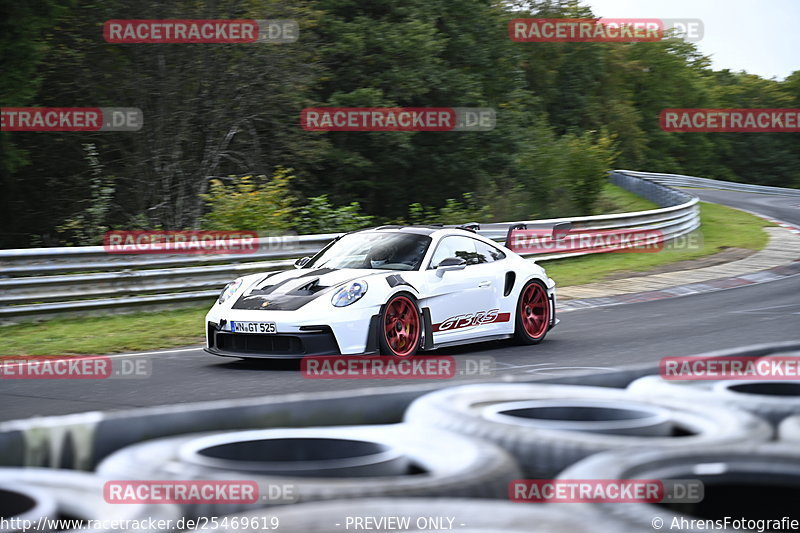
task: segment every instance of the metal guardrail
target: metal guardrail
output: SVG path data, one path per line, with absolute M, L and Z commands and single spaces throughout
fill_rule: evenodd
M 290 267 L 296 258 L 313 254 L 339 234 L 323 234 L 283 237 L 266 237 L 258 240 L 259 247 L 255 253 L 218 255 L 110 254 L 101 246 L 0 250 L 0 322 L 48 317 L 66 313 L 79 314 L 118 311 L 144 310 L 202 301 L 210 302 L 226 282 L 241 275 Z M 659 230 L 665 242 L 685 235 L 699 227 L 699 210 L 696 197 L 648 179 L 651 174 L 625 171 L 613 171 L 610 176 L 611 182 L 660 205 L 660 209 L 618 214 L 525 221 L 528 225 L 546 225 L 569 221 L 576 230 L 617 230 L 636 229 Z M 480 234 L 498 241 L 504 240 L 509 227 L 520 222 L 482 224 Z M 543 254 L 527 254 L 540 261 L 593 253 L 600 249 L 573 253 Z
M 672 187 L 706 188 L 764 194 L 769 194 L 800 197 L 800 189 L 748 184 L 681 175 L 637 172 L 633 171 L 618 171 L 653 182 Z

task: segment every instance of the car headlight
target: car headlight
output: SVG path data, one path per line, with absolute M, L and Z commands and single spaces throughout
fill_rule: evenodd
M 368 286 L 366 282 L 362 280 L 358 280 L 349 283 L 338 290 L 332 297 L 332 304 L 337 307 L 342 307 L 350 305 L 358 300 L 367 292 Z
M 222 291 L 218 299 L 218 303 L 222 304 L 239 290 L 243 282 L 241 278 L 237 278 L 237 279 L 233 281 L 228 283 Z

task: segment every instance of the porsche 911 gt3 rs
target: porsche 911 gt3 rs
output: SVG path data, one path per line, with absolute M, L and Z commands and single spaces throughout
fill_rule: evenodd
M 375 354 L 410 357 L 419 351 L 475 342 L 512 338 L 523 344 L 538 344 L 557 322 L 555 315 L 555 283 L 538 264 L 475 232 L 475 226 L 455 228 L 436 226 L 383 226 L 343 234 L 312 257 L 300 258 L 295 264 L 296 270 L 260 273 L 238 278 L 227 285 L 206 317 L 207 352 L 217 355 L 244 358 L 296 358 L 315 355 Z

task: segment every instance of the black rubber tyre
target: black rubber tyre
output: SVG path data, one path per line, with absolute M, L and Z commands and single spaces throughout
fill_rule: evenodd
M 425 533 L 451 531 L 462 533 L 594 533 L 600 532 L 629 533 L 623 530 L 613 528 L 616 524 L 607 522 L 601 517 L 576 513 L 569 506 L 512 503 L 505 501 L 493 501 L 469 499 L 438 499 L 382 498 L 324 502 L 282 506 L 265 511 L 253 512 L 229 517 L 228 526 L 218 528 L 217 533 L 250 533 L 261 532 L 263 526 L 273 520 L 279 523 L 278 531 L 282 533 L 327 533 L 359 529 L 352 522 L 356 517 L 370 517 L 376 520 L 395 517 L 396 526 L 387 525 L 373 528 L 382 532 Z M 430 522 L 443 519 L 443 525 L 433 526 Z M 400 520 L 405 520 L 407 524 L 399 525 Z
M 792 416 L 785 419 L 783 421 L 779 427 L 778 433 L 778 437 L 781 441 L 798 443 L 800 446 L 800 415 L 796 416 Z
M 181 516 L 179 507 L 171 504 L 151 504 L 137 503 L 121 505 L 107 502 L 104 497 L 104 479 L 88 473 L 55 469 L 29 468 L 0 468 L 0 485 L 10 491 L 24 494 L 30 491 L 41 494 L 41 499 L 47 509 L 38 506 L 37 518 L 32 518 L 35 524 L 40 516 L 55 519 L 67 518 L 77 520 L 102 520 L 107 522 L 140 521 L 145 525 L 135 531 L 142 533 L 158 533 L 149 526 L 148 519 L 177 521 Z M 0 495 L 0 509 L 9 504 L 9 495 Z M 106 531 L 91 528 L 90 532 L 99 533 Z M 88 528 L 79 528 L 73 531 L 88 531 Z M 61 533 L 70 533 L 72 529 Z
M 616 479 L 632 479 L 697 480 L 704 485 L 702 501 L 695 503 L 592 503 L 571 505 L 577 512 L 593 511 L 612 520 L 617 520 L 620 529 L 631 528 L 643 532 L 658 529 L 695 533 L 709 530 L 703 522 L 731 515 L 753 521 L 744 527 L 728 526 L 725 530 L 758 531 L 755 521 L 768 519 L 778 521 L 783 517 L 797 518 L 797 491 L 800 484 L 800 451 L 796 445 L 771 443 L 761 444 L 750 443 L 716 448 L 709 446 L 689 446 L 670 449 L 634 450 L 622 450 L 598 454 L 577 463 L 560 474 L 558 478 L 563 480 Z M 775 528 L 767 526 L 765 531 L 788 531 L 781 527 Z M 692 520 L 701 524 L 693 527 Z
M 793 381 L 744 380 L 726 381 L 699 381 L 687 384 L 683 382 L 673 383 L 656 375 L 640 378 L 629 385 L 628 390 L 638 396 L 661 396 L 705 403 L 713 403 L 750 412 L 767 420 L 776 426 L 787 417 L 800 414 L 800 383 Z
M 186 435 L 147 441 L 121 449 L 106 458 L 98 467 L 99 474 L 112 479 L 245 480 L 255 482 L 263 488 L 288 484 L 292 486 L 292 502 L 298 503 L 331 499 L 348 499 L 374 497 L 439 497 L 506 498 L 509 482 L 522 476 L 520 470 L 510 455 L 492 443 L 438 429 L 406 424 L 306 428 L 289 428 L 220 433 Z M 367 475 L 362 471 L 356 473 L 311 471 L 302 466 L 320 454 L 338 453 L 334 447 L 344 439 L 363 450 L 363 446 L 386 448 L 397 451 L 414 466 L 400 475 L 386 473 Z M 185 512 L 194 516 L 219 516 L 256 509 L 285 501 L 266 500 L 258 503 L 217 504 L 211 503 L 185 506 Z M 219 445 L 208 442 L 221 438 L 234 446 L 225 446 L 232 455 L 223 462 L 208 455 L 209 450 L 220 450 Z M 269 451 L 278 442 L 292 441 L 293 453 L 280 459 Z M 354 453 L 342 449 L 341 461 L 360 461 L 362 453 L 353 447 Z M 273 468 L 275 460 L 282 463 L 280 472 Z
M 547 289 L 541 281 L 535 279 L 527 282 L 522 289 L 514 311 L 515 323 L 514 338 L 517 343 L 525 345 L 534 345 L 543 341 L 550 327 L 551 317 L 550 301 L 547 294 Z
M 660 397 L 636 397 L 623 390 L 609 388 L 534 384 L 478 384 L 447 388 L 421 396 L 412 402 L 405 414 L 405 422 L 441 428 L 493 442 L 513 455 L 527 476 L 549 478 L 575 462 L 595 453 L 611 450 L 642 448 L 661 448 L 665 450 L 694 446 L 718 447 L 745 442 L 765 442 L 772 438 L 774 431 L 767 422 L 749 413 L 714 404 L 707 404 Z M 552 429 L 530 426 L 522 417 L 515 423 L 512 416 L 503 420 L 494 419 L 487 415 L 495 405 L 533 400 L 547 400 L 568 405 L 578 400 L 594 402 L 625 402 L 631 407 L 654 407 L 668 410 L 675 429 L 674 436 L 647 436 Z
M 416 299 L 410 293 L 401 292 L 392 296 L 382 308 L 378 319 L 378 339 L 380 355 L 385 355 L 405 358 L 414 356 L 421 348 L 423 337 L 424 323 Z

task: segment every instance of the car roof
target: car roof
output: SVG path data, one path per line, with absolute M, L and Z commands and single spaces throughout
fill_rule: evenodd
M 386 225 L 378 227 L 366 228 L 352 233 L 365 232 L 382 232 L 405 233 L 409 233 L 429 236 L 437 231 L 445 229 L 442 225 Z
M 449 235 L 458 235 L 482 238 L 474 229 L 470 228 L 452 226 L 446 227 L 441 224 L 430 224 L 428 225 L 387 225 L 357 230 L 350 233 L 369 232 L 379 232 L 406 233 L 429 236 L 433 236 L 437 233 L 436 237 L 443 237 Z

